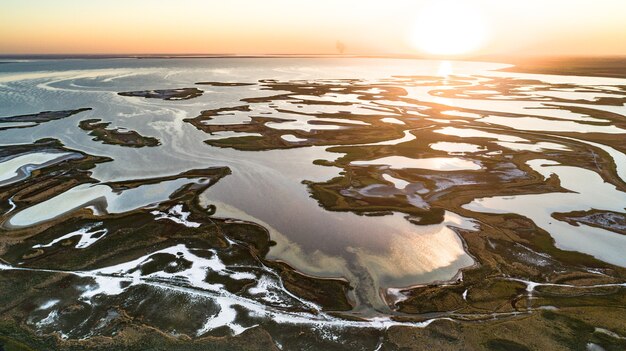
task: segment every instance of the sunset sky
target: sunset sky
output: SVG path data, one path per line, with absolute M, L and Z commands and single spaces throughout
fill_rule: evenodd
M 337 40 L 345 44 L 347 54 L 440 54 L 451 55 L 518 54 L 541 55 L 626 55 L 626 0 L 394 0 L 380 1 L 358 0 L 242 0 L 217 1 L 199 0 L 106 0 L 96 1 L 74 0 L 1 0 L 0 5 L 0 54 L 52 53 L 59 54 L 201 53 L 264 54 L 337 54 Z

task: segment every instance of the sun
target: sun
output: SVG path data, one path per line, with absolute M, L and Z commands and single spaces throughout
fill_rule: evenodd
M 421 9 L 411 36 L 412 43 L 419 49 L 429 54 L 445 56 L 467 54 L 475 51 L 485 44 L 487 37 L 487 28 L 483 17 L 478 8 L 470 5 L 467 1 L 442 0 L 433 2 Z

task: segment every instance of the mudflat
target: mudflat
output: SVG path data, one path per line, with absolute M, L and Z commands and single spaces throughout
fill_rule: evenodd
M 567 63 L 506 68 L 501 64 L 459 61 L 446 64 L 453 72 L 439 75 L 441 62 L 418 60 L 279 58 L 147 59 L 75 60 L 73 71 L 46 62 L 45 70 L 57 70 L 52 80 L 39 62 L 9 62 L 0 67 L 3 82 L 0 91 L 37 97 L 27 107 L 0 93 L 0 116 L 0 134 L 0 347 L 9 350 L 159 349 L 178 350 L 226 349 L 231 350 L 301 349 L 310 345 L 329 350 L 404 350 L 437 349 L 519 350 L 625 349 L 626 268 L 624 231 L 626 212 L 626 82 L 617 62 L 597 60 L 595 71 Z M 234 73 L 240 70 L 247 72 L 245 80 Z

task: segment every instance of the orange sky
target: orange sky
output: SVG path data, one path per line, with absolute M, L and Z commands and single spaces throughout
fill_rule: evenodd
M 303 53 L 326 54 L 337 53 L 336 45 L 337 39 L 346 44 L 348 54 L 421 54 L 425 49 L 415 42 L 416 28 L 422 33 L 436 35 L 444 28 L 449 31 L 463 31 L 457 20 L 450 23 L 451 16 L 440 10 L 428 16 L 439 28 L 419 26 L 426 8 L 442 0 L 238 0 L 220 1 L 198 0 L 1 0 L 0 5 L 0 54 L 46 53 L 73 54 L 180 53 L 291 54 Z M 444 8 L 453 13 L 457 7 L 471 8 L 472 19 L 463 20 L 461 24 L 472 27 L 478 21 L 485 34 L 478 47 L 466 54 L 597 55 L 626 55 L 626 0 L 446 0 Z

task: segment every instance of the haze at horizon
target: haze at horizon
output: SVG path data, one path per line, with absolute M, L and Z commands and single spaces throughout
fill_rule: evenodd
M 626 41 L 623 36 L 626 25 L 622 18 L 626 11 L 626 2 L 618 0 L 493 1 L 485 0 L 449 1 L 447 5 L 451 12 L 460 4 L 473 10 L 462 23 L 446 23 L 450 17 L 440 11 L 430 27 L 419 27 L 421 14 L 436 1 L 428 0 L 411 1 L 397 0 L 388 2 L 347 0 L 342 2 L 325 0 L 293 3 L 285 0 L 256 1 L 238 0 L 222 3 L 194 0 L 170 1 L 87 1 L 67 0 L 49 1 L 27 0 L 5 0 L 0 18 L 0 54 L 150 54 L 161 53 L 184 54 L 333 54 L 339 52 L 338 46 L 345 45 L 347 54 L 424 54 L 424 49 L 415 44 L 416 27 L 421 33 L 432 32 L 435 36 L 445 27 L 461 33 L 464 26 L 478 24 L 486 29 L 479 46 L 464 54 L 481 55 L 502 54 L 555 55 L 626 55 Z

